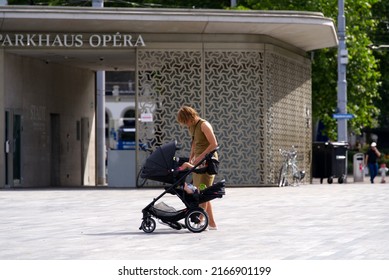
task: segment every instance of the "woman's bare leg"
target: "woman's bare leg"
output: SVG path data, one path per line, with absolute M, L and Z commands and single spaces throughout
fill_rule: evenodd
M 203 203 L 200 206 L 207 212 L 209 220 L 209 226 L 212 227 L 216 227 L 216 224 L 214 219 L 212 206 L 210 201 Z

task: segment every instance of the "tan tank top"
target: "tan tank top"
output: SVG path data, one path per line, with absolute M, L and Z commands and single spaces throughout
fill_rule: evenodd
M 205 135 L 201 130 L 201 126 L 205 121 L 204 119 L 200 119 L 196 124 L 190 127 L 190 132 L 194 146 L 194 153 L 195 157 L 199 156 L 209 145 L 209 143 Z

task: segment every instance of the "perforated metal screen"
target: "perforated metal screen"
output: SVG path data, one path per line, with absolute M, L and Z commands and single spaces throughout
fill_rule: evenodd
M 138 50 L 137 78 L 138 84 L 137 93 L 138 115 L 140 120 L 147 114 L 152 114 L 153 122 L 138 121 L 138 137 L 140 142 L 150 144 L 152 148 L 175 139 L 182 148 L 177 156 L 188 156 L 191 140 L 186 127 L 181 127 L 176 120 L 176 113 L 182 105 L 191 105 L 206 119 L 212 124 L 220 146 L 219 153 L 221 164 L 217 180 L 223 178 L 232 186 L 251 186 L 270 185 L 276 183 L 282 159 L 278 151 L 294 145 L 299 152 L 299 167 L 310 173 L 311 135 L 311 68 L 309 60 L 295 55 L 289 56 L 276 51 L 252 50 L 179 49 L 171 50 L 157 49 L 159 50 Z M 139 150 L 137 160 L 138 169 L 148 154 Z

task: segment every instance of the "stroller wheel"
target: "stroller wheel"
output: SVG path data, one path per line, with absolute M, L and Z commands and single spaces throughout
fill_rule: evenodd
M 201 208 L 199 207 L 195 207 L 197 208 L 190 209 L 187 214 L 185 218 L 185 224 L 188 229 L 192 232 L 197 233 L 204 231 L 207 228 L 208 224 L 208 216 L 206 212 Z
M 156 223 L 154 219 L 150 218 L 147 218 L 143 220 L 141 226 L 142 230 L 146 233 L 151 233 L 155 230 L 156 226 Z

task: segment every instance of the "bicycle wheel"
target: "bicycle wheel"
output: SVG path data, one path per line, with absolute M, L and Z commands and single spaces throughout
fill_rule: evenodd
M 295 187 L 299 185 L 301 179 L 300 178 L 300 171 L 299 173 L 297 165 L 293 164 L 292 165 L 292 172 L 293 182 L 293 186 Z
M 284 187 L 286 183 L 286 180 L 287 168 L 284 164 L 280 169 L 278 184 L 279 187 Z
M 141 188 L 139 187 L 143 187 L 146 184 L 147 180 L 147 178 L 142 178 L 141 175 L 143 168 L 143 166 L 139 171 L 137 175 L 136 183 L 136 187 Z

